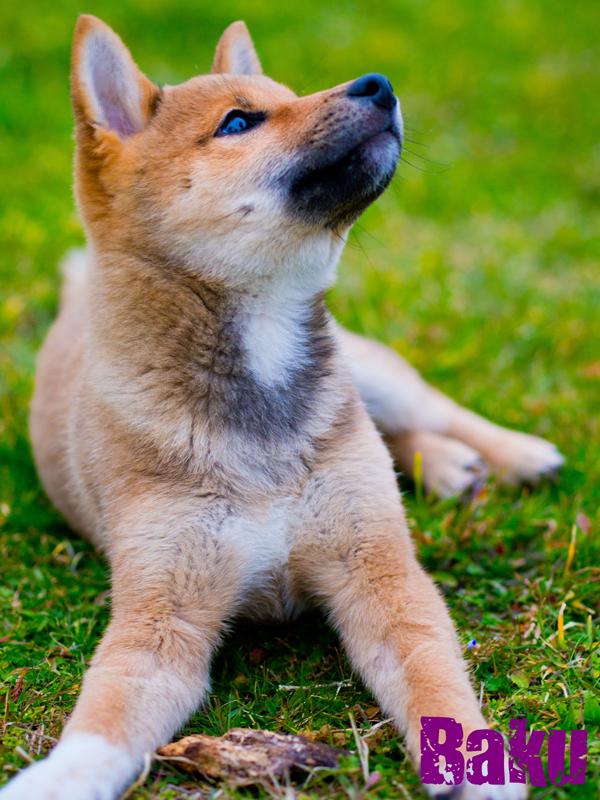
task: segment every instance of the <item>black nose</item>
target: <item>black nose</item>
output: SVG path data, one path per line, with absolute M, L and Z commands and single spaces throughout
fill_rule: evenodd
M 379 107 L 389 110 L 393 109 L 396 103 L 396 100 L 391 83 L 386 76 L 378 73 L 370 73 L 359 78 L 350 85 L 347 91 L 347 96 L 355 98 L 364 98 L 369 100 Z

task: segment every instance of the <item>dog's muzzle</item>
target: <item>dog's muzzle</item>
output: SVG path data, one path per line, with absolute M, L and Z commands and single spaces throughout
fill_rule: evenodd
M 361 77 L 349 85 L 344 93 L 336 100 L 327 137 L 316 145 L 311 144 L 299 150 L 293 168 L 287 172 L 284 189 L 287 193 L 287 206 L 290 213 L 302 217 L 307 223 L 334 228 L 344 227 L 352 223 L 385 189 L 393 177 L 401 153 L 402 123 L 399 104 L 388 78 L 373 72 Z

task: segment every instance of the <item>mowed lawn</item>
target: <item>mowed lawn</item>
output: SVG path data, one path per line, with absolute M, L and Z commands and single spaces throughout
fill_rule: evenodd
M 55 313 L 58 290 L 57 263 L 64 251 L 83 240 L 71 193 L 72 135 L 67 81 L 71 30 L 80 10 L 101 15 L 123 35 L 143 69 L 158 82 L 175 83 L 208 68 L 219 32 L 231 20 L 244 17 L 251 28 L 267 72 L 305 94 L 375 70 L 388 73 L 403 104 L 408 136 L 405 158 L 390 189 L 355 227 L 330 302 L 333 310 L 348 326 L 391 343 L 446 392 L 495 420 L 552 439 L 567 457 L 559 482 L 531 489 L 488 487 L 474 502 L 436 501 L 407 486 L 404 498 L 421 558 L 443 589 L 457 625 L 486 714 L 506 733 L 510 719 L 523 716 L 537 729 L 587 727 L 591 746 L 586 786 L 535 790 L 536 798 L 593 798 L 597 792 L 600 709 L 598 697 L 600 627 L 593 614 L 599 598 L 600 220 L 599 7 L 594 0 L 566 5 L 555 0 L 343 2 L 166 2 L 21 0 L 0 5 L 0 783 L 52 745 L 78 694 L 84 670 L 109 616 L 108 578 L 105 563 L 69 530 L 45 498 L 33 467 L 27 433 L 27 416 L 36 352 Z M 351 670 L 334 635 L 317 616 L 288 627 L 236 628 L 215 663 L 213 697 L 185 729 L 219 734 L 236 725 L 306 733 L 352 751 L 338 775 L 313 778 L 295 797 L 423 798 L 400 741 Z M 134 798 L 237 797 L 235 793 L 195 783 L 164 763 L 156 766 Z M 350 714 L 369 746 L 370 789 L 358 764 Z

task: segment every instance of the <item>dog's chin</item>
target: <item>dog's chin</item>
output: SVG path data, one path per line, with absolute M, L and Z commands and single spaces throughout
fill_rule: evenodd
M 398 132 L 390 128 L 379 132 L 342 154 L 337 154 L 325 163 L 309 164 L 300 170 L 291 183 L 288 207 L 293 214 L 301 216 L 307 223 L 334 229 L 341 229 L 352 224 L 360 215 L 385 189 L 393 177 L 401 152 L 401 141 Z

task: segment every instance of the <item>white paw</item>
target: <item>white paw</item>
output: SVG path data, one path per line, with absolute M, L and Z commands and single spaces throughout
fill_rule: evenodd
M 509 783 L 502 785 L 475 785 L 466 782 L 458 786 L 429 786 L 425 787 L 430 796 L 442 800 L 442 798 L 448 798 L 448 800 L 526 800 L 528 794 L 526 785 Z
M 492 448 L 486 454 L 492 468 L 503 482 L 512 484 L 521 482 L 536 483 L 541 479 L 554 477 L 564 462 L 564 458 L 555 446 L 548 441 L 539 437 L 508 430 L 500 430 Z
M 0 790 L 0 800 L 115 800 L 136 775 L 136 764 L 129 754 L 122 749 L 108 743 L 102 737 L 88 734 L 75 734 L 58 744 L 48 757 L 31 765 L 22 771 Z
M 509 754 L 505 749 L 504 756 L 504 764 L 503 777 L 507 782 L 499 785 L 483 784 L 479 785 L 468 782 L 467 777 L 469 768 L 467 760 L 466 772 L 463 782 L 458 786 L 444 785 L 424 785 L 430 796 L 437 798 L 448 798 L 452 800 L 525 800 L 528 796 L 528 788 L 526 784 L 514 783 L 509 782 Z
M 476 488 L 487 477 L 487 468 L 479 453 L 467 445 L 455 439 L 431 433 L 422 434 L 423 481 L 427 490 L 443 498 L 464 494 Z

